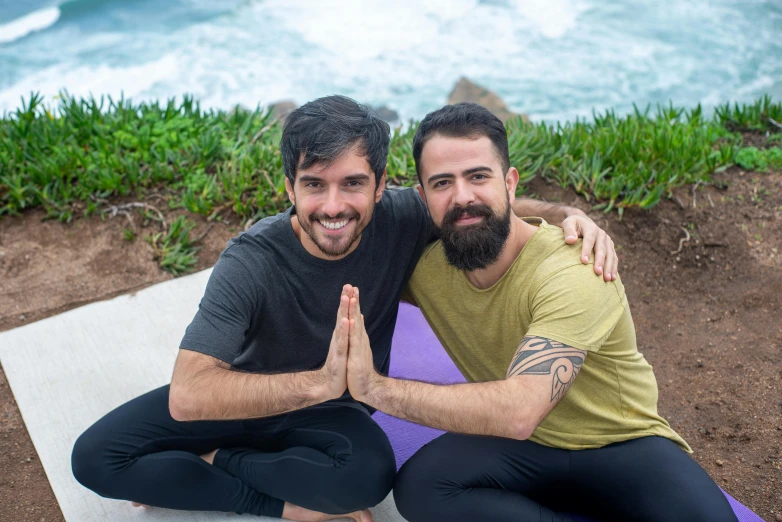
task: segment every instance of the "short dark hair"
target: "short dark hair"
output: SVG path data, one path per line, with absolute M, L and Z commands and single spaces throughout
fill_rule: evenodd
M 280 147 L 285 175 L 293 185 L 299 168 L 306 169 L 316 164 L 330 164 L 350 148 L 359 143 L 359 153 L 366 157 L 378 184 L 386 167 L 390 138 L 390 129 L 388 124 L 381 119 L 370 109 L 345 96 L 334 95 L 316 99 L 296 109 L 289 114 L 284 125 Z
M 420 184 L 421 181 L 421 156 L 424 145 L 432 137 L 436 135 L 458 138 L 477 138 L 483 136 L 489 137 L 494 146 L 504 174 L 509 170 L 510 164 L 507 133 L 502 121 L 485 108 L 473 103 L 460 103 L 453 105 L 449 105 L 428 114 L 420 123 L 413 140 L 413 155 Z

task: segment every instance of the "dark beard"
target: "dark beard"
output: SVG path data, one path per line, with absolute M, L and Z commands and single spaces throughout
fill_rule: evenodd
M 508 203 L 503 215 L 499 216 L 487 205 L 483 204 L 470 205 L 462 208 L 456 207 L 448 211 L 439 230 L 440 235 L 448 263 L 458 269 L 468 271 L 483 269 L 497 261 L 502 251 L 510 231 L 510 204 Z M 465 214 L 474 217 L 484 217 L 483 221 L 474 225 L 462 226 L 456 226 L 456 221 Z

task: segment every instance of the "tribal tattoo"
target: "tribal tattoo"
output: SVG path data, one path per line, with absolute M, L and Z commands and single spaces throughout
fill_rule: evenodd
M 552 389 L 551 402 L 561 399 L 568 390 L 575 379 L 583 364 L 586 352 L 569 346 L 559 342 L 540 337 L 525 337 L 522 341 L 514 356 L 513 362 L 508 370 L 507 377 L 518 375 L 552 375 Z

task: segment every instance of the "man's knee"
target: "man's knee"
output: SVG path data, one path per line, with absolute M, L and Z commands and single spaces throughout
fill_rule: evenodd
M 438 474 L 438 468 L 426 452 L 420 451 L 408 460 L 399 471 L 396 477 L 393 488 L 394 500 L 398 510 L 406 520 L 412 522 L 437 520 L 437 515 L 440 510 L 438 506 L 438 483 L 440 478 Z
M 335 497 L 343 499 L 339 503 L 340 511 L 345 513 L 373 507 L 381 503 L 392 490 L 396 473 L 396 468 L 394 456 L 390 448 L 379 448 L 363 451 L 352 458 L 349 463 L 338 468 L 338 480 L 334 480 L 335 486 L 342 491 L 335 492 Z
M 104 456 L 105 443 L 97 435 L 94 427 L 89 429 L 78 438 L 73 448 L 71 458 L 72 472 L 77 481 L 85 487 L 103 496 L 107 496 L 108 469 Z

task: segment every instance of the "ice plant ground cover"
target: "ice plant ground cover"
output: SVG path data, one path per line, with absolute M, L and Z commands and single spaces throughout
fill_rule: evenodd
M 93 214 L 140 212 L 145 220 L 161 220 L 161 232 L 144 237 L 153 247 L 162 268 L 176 275 L 189 271 L 195 263 L 198 239 L 190 236 L 193 224 L 186 212 L 221 220 L 221 212 L 232 212 L 245 222 L 276 214 L 288 205 L 278 144 L 283 127 L 265 109 L 205 110 L 190 96 L 174 101 L 135 104 L 127 100 L 75 98 L 64 94 L 49 102 L 35 93 L 16 110 L 0 117 L 0 218 L 34 207 L 43 207 L 50 218 L 66 221 Z M 734 165 L 753 170 L 782 169 L 782 104 L 766 96 L 749 105 L 725 104 L 707 116 L 699 105 L 691 110 L 669 106 L 638 108 L 626 117 L 610 111 L 590 119 L 552 125 L 511 120 L 507 123 L 511 160 L 525 181 L 539 174 L 581 194 L 597 208 L 621 213 L 628 207 L 651 208 L 680 185 L 711 183 L 713 173 Z M 415 121 L 393 130 L 388 163 L 389 183 L 409 187 L 417 182 L 411 150 L 416 125 Z M 744 142 L 745 133 L 767 133 L 772 136 L 762 150 Z M 168 224 L 159 205 L 187 211 Z M 117 197 L 136 199 L 133 203 L 116 204 Z M 126 240 L 136 239 L 133 229 L 124 230 Z

